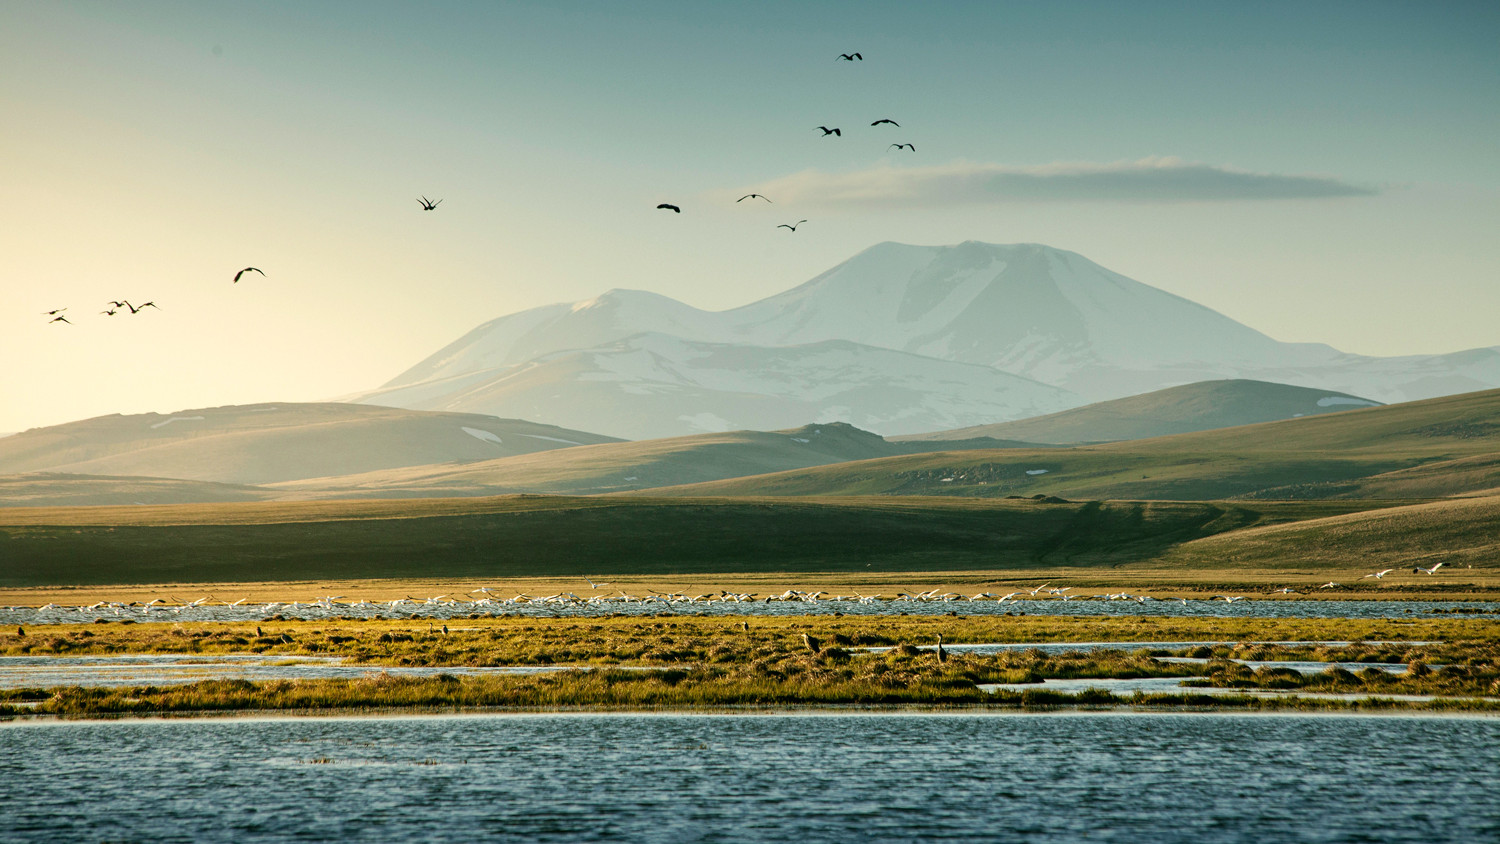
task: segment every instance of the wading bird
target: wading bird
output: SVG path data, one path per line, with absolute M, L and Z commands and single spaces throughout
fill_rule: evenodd
M 804 632 L 802 638 L 804 645 L 815 654 L 821 651 L 821 641 Z
M 799 221 L 795 224 L 781 224 L 776 227 L 781 228 L 787 228 L 792 231 L 795 232 L 798 226 L 808 221 L 804 219 Z
M 261 274 L 264 278 L 265 274 L 260 269 L 253 267 L 246 267 L 236 273 L 233 279 L 233 283 L 237 283 L 244 274 L 251 271 Z
M 750 198 L 760 198 L 768 202 L 772 202 L 768 198 L 757 193 L 752 193 L 741 197 L 735 202 L 740 202 Z
M 940 664 L 946 661 L 946 652 L 943 646 L 943 636 L 939 633 L 937 636 L 936 655 L 937 660 Z
M 677 213 L 682 212 L 679 206 L 667 203 L 661 203 L 655 207 L 658 209 L 670 210 Z
M 862 61 L 862 55 L 858 52 L 847 54 L 840 54 L 836 60 L 853 61 Z
M 901 125 L 892 119 L 880 119 L 869 124 L 873 127 L 883 124 L 888 124 L 899 127 Z
M 822 130 L 824 138 L 829 135 L 841 136 L 841 129 L 836 127 L 835 128 L 831 128 L 824 126 L 817 127 Z
M 422 210 L 427 211 L 432 211 L 436 209 L 437 205 L 441 203 L 442 199 L 440 199 L 434 202 L 427 199 L 424 194 L 424 196 L 417 200 L 422 206 Z
M 907 143 L 905 144 L 895 143 L 897 144 L 891 144 L 889 148 L 904 149 L 902 148 L 908 149 L 913 152 L 915 152 L 914 144 Z

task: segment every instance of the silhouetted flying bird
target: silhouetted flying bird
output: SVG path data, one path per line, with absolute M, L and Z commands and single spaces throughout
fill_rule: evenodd
M 435 210 L 436 206 L 441 203 L 442 199 L 440 199 L 435 202 L 429 200 L 424 196 L 417 200 L 422 206 L 422 210 L 429 211 Z
M 823 136 L 831 135 L 830 134 L 841 137 L 841 130 L 838 128 L 831 128 L 824 126 L 819 127 L 823 132 Z
M 855 61 L 855 60 L 862 61 L 862 54 L 858 52 L 847 54 L 840 54 L 836 60 Z
M 264 277 L 265 275 L 262 271 L 254 267 L 246 267 L 235 274 L 233 281 L 236 284 L 245 273 L 253 271 L 260 274 Z
M 677 213 L 681 213 L 680 207 L 667 203 L 661 203 L 655 208 L 670 210 Z
M 899 126 L 900 124 L 893 120 L 889 119 L 881 119 L 869 124 L 873 127 L 882 124 L 890 124 L 894 126 Z
M 781 224 L 777 226 L 787 228 L 794 232 L 796 231 L 797 227 L 803 223 L 808 221 L 804 219 L 799 221 L 795 224 Z
M 751 198 L 759 198 L 763 199 L 769 203 L 772 201 L 762 195 L 756 193 L 752 193 L 741 197 L 741 198 L 735 201 L 740 202 L 746 199 Z
M 908 149 L 914 152 L 915 148 L 913 144 L 891 144 L 890 147 L 899 149 L 904 148 Z

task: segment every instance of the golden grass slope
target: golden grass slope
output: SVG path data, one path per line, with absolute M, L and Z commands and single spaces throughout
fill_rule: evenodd
M 523 421 L 471 414 L 441 413 L 338 403 L 286 403 L 192 409 L 169 414 L 112 415 L 28 431 L 0 439 L 0 473 L 59 472 L 94 475 L 145 476 L 256 485 L 300 478 L 345 474 L 421 464 L 481 460 L 583 444 L 614 442 L 614 438 Z

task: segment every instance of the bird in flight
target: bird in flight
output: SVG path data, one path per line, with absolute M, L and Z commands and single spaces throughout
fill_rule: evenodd
M 905 144 L 898 144 L 891 144 L 890 147 L 900 149 L 905 148 L 915 152 L 915 149 L 914 145 L 909 143 Z
M 64 316 L 60 314 L 49 320 L 49 323 L 62 322 L 70 324 L 73 324 Z
M 1427 568 L 1418 568 L 1417 570 L 1431 575 L 1436 573 L 1436 571 L 1444 566 L 1444 562 L 1438 562 L 1429 569 Z
M 64 308 L 54 309 L 44 313 L 44 315 L 55 316 L 59 314 L 63 311 L 68 310 L 65 306 Z
M 824 126 L 817 127 L 822 130 L 824 136 L 833 135 L 841 137 L 841 129 L 837 128 L 831 128 Z
M 873 127 L 883 124 L 888 124 L 899 127 L 901 125 L 892 119 L 880 119 L 869 124 Z
M 663 209 L 672 211 L 680 214 L 681 210 L 679 206 L 667 203 L 662 203 L 656 206 L 657 209 Z
M 99 313 L 104 315 L 111 316 L 115 315 L 118 311 L 117 308 L 112 306 L 106 310 Z
M 846 54 L 840 54 L 836 60 L 853 61 L 862 61 L 863 59 L 861 53 L 857 52 Z
M 149 301 L 138 306 L 131 305 L 127 300 L 118 304 L 122 304 L 129 309 L 130 313 L 133 315 L 148 307 L 150 307 L 159 309 L 159 306 L 155 305 L 154 301 Z
M 264 277 L 265 276 L 264 272 L 257 268 L 253 267 L 246 267 L 235 274 L 232 282 L 237 283 L 244 274 L 252 271 L 260 274 Z
M 1387 569 L 1381 571 L 1365 575 L 1361 579 L 1373 577 L 1378 579 L 1382 579 L 1387 574 L 1391 573 L 1395 569 Z
M 435 208 L 444 200 L 440 199 L 435 202 L 427 199 L 424 194 L 420 199 L 416 200 L 422 205 L 422 210 L 427 211 L 435 210 Z
M 781 224 L 776 227 L 781 228 L 787 228 L 794 232 L 796 231 L 797 227 L 804 223 L 808 221 L 804 219 L 799 221 L 795 224 Z
M 759 198 L 763 199 L 769 203 L 771 200 L 757 193 L 751 193 L 753 194 L 748 194 L 738 199 L 737 202 L 741 202 L 745 200 L 751 198 Z

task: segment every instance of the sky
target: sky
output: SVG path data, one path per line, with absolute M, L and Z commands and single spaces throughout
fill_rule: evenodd
M 588 299 L 614 287 L 650 290 L 714 311 L 789 289 L 876 243 L 1036 242 L 1077 252 L 1108 268 L 1213 308 L 1282 341 L 1323 342 L 1360 355 L 1429 354 L 1500 344 L 1500 3 L 1349 2 L 751 2 L 78 2 L 0 2 L 0 433 L 103 415 L 271 401 L 322 401 L 377 387 L 485 320 L 548 303 Z M 100 314 L 114 300 L 157 303 L 139 314 Z M 435 212 L 422 212 L 418 196 L 443 200 Z M 754 190 L 774 202 L 733 200 Z M 230 282 L 245 265 L 265 272 Z

